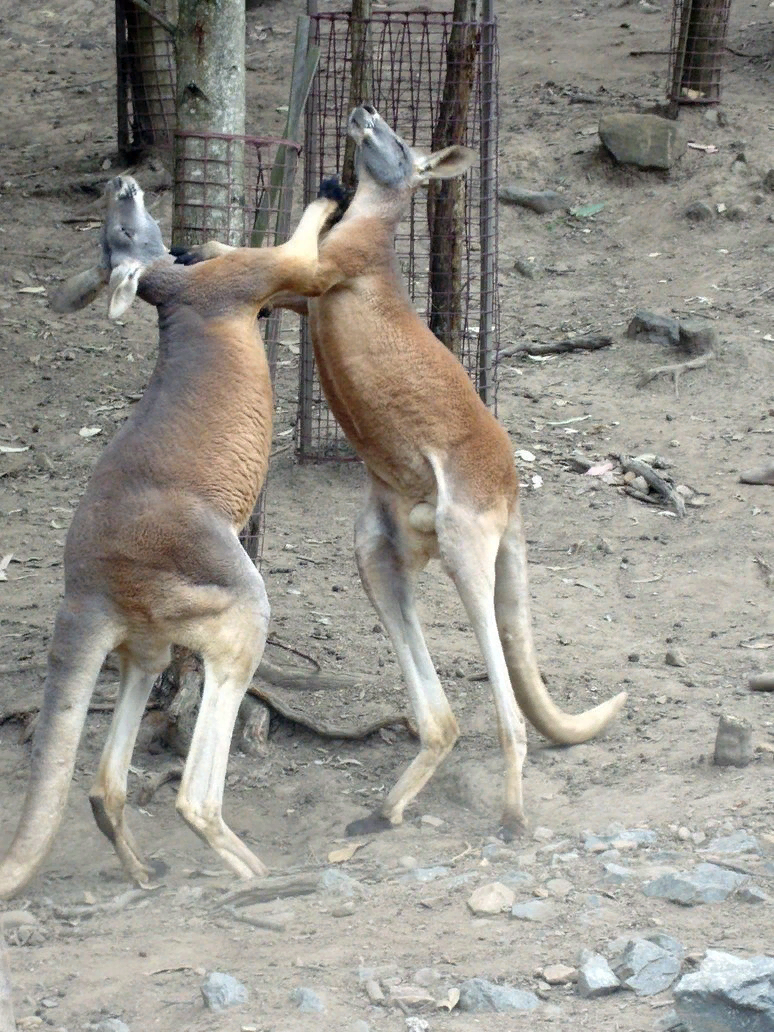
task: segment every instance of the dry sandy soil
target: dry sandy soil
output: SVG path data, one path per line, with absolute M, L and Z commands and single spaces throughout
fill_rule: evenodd
M 717 146 L 714 155 L 691 149 L 671 174 L 623 170 L 601 155 L 594 130 L 601 109 L 641 110 L 664 97 L 666 56 L 629 57 L 629 50 L 663 51 L 668 44 L 669 5 L 545 2 L 501 5 L 501 181 L 562 190 L 576 203 L 605 202 L 592 220 L 502 207 L 499 268 L 503 307 L 503 344 L 595 329 L 614 335 L 615 347 L 593 353 L 503 362 L 498 409 L 515 446 L 537 457 L 522 465 L 537 648 L 552 693 L 565 708 L 580 710 L 624 688 L 631 696 L 625 713 L 601 740 L 563 751 L 531 735 L 525 787 L 531 825 L 554 833 L 485 853 L 497 825 L 500 763 L 487 684 L 473 678 L 483 668 L 460 604 L 436 568 L 424 576 L 422 608 L 428 640 L 464 732 L 454 754 L 411 808 L 403 827 L 370 841 L 340 868 L 361 885 L 349 907 L 332 891 L 252 907 L 252 917 L 274 917 L 275 930 L 243 924 L 217 906 L 232 881 L 175 815 L 173 787 L 162 788 L 147 807 L 128 807 L 138 840 L 169 869 L 158 892 L 113 912 L 82 916 L 74 908 L 114 899 L 127 888 L 113 851 L 92 822 L 87 795 L 110 714 L 90 715 L 62 830 L 41 873 L 15 906 L 28 908 L 41 919 L 38 932 L 9 951 L 19 1027 L 44 1023 L 73 1032 L 112 1014 L 140 1030 L 358 1028 L 405 1029 L 400 1009 L 370 1005 L 357 974 L 361 966 L 379 968 L 384 983 L 425 981 L 437 997 L 475 975 L 542 992 L 546 1000 L 531 1016 L 424 1012 L 432 1031 L 533 1027 L 650 1030 L 670 999 L 619 994 L 588 1003 L 568 987 L 542 988 L 535 970 L 634 930 L 668 932 L 699 956 L 709 944 L 743 955 L 772 949 L 772 904 L 724 903 L 687 909 L 644 897 L 639 883 L 654 866 L 689 867 L 700 859 L 700 845 L 676 837 L 677 826 L 708 836 L 746 827 L 772 852 L 772 696 L 747 692 L 748 675 L 774 666 L 771 579 L 774 488 L 740 485 L 739 472 L 774 456 L 774 302 L 771 277 L 774 195 L 761 185 L 772 160 L 772 15 L 765 2 L 734 1 L 719 113 L 683 109 L 679 120 L 691 140 Z M 155 359 L 153 314 L 135 307 L 123 326 L 109 324 L 101 308 L 56 319 L 41 291 L 91 260 L 97 222 L 67 220 L 90 213 L 81 184 L 117 168 L 111 6 L 94 0 L 30 0 L 1 14 L 4 144 L 0 168 L 0 443 L 31 450 L 0 453 L 0 555 L 13 555 L 0 588 L 0 713 L 36 704 L 60 585 L 63 536 L 96 457 L 145 384 Z M 356 464 L 299 467 L 286 450 L 272 464 L 263 565 L 277 637 L 334 670 L 363 672 L 365 688 L 313 700 L 331 720 L 378 705 L 405 706 L 396 662 L 359 585 L 350 540 L 365 475 Z M 331 741 L 277 718 L 264 756 L 232 754 L 225 803 L 226 818 L 276 872 L 322 872 L 349 822 L 375 804 L 416 750 L 402 728 L 358 742 Z M 660 453 L 703 503 L 682 519 L 569 468 L 565 460 L 575 448 L 600 461 L 612 453 Z M 711 365 L 681 377 L 679 397 L 669 377 L 636 387 L 642 369 L 671 359 L 663 347 L 624 336 L 631 315 L 639 308 L 712 319 L 720 343 Z M 251 49 L 265 70 L 250 73 L 252 131 L 280 132 L 295 4 L 268 4 L 250 12 Z M 532 874 L 527 899 L 557 872 L 573 884 L 546 925 L 472 916 L 465 903 L 472 889 L 518 869 Z M 611 825 L 653 828 L 659 843 L 628 858 L 637 876 L 624 886 L 603 886 L 601 862 L 582 848 L 582 831 L 603 832 Z M 0 852 L 14 829 L 26 780 L 29 752 L 19 720 L 0 724 Z M 718 716 L 726 711 L 751 720 L 758 753 L 746 769 L 719 769 L 710 762 Z M 203 1010 L 198 988 L 205 970 L 229 971 L 248 987 L 249 1002 L 219 1016 Z M 278 374 L 276 432 L 287 432 L 295 420 L 295 330 L 288 320 Z M 148 751 L 152 721 L 135 755 L 131 789 L 177 760 L 169 751 Z M 737 207 L 736 216 L 692 225 L 682 212 L 694 200 Z M 288 994 L 303 985 L 325 997 L 325 1014 L 303 1014 Z M 422 869 L 445 864 L 450 874 L 425 883 L 411 877 L 409 857 Z M 168 231 L 171 196 L 150 198 Z M 600 95 L 597 106 L 567 103 L 576 91 Z M 533 258 L 535 279 L 514 272 L 514 260 Z M 683 654 L 684 667 L 664 663 L 669 649 Z M 85 440 L 78 429 L 96 426 L 103 433 Z

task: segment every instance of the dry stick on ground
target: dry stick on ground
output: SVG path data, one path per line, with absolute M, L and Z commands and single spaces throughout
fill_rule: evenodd
M 713 355 L 711 351 L 696 358 L 677 363 L 651 368 L 645 372 L 637 383 L 637 387 L 642 387 L 660 375 L 672 375 L 675 389 L 675 396 L 679 398 L 678 382 L 680 374 L 687 370 L 693 370 L 706 366 Z
M 581 350 L 596 350 L 613 345 L 615 341 L 611 337 L 601 334 L 593 334 L 581 337 L 569 338 L 558 341 L 539 341 L 517 344 L 501 350 L 497 357 L 498 361 L 506 357 L 521 355 L 541 356 L 545 355 L 571 352 Z
M 641 477 L 674 508 L 678 516 L 683 517 L 685 513 L 685 504 L 683 499 L 667 481 L 658 475 L 652 467 L 640 459 L 631 458 L 622 454 L 618 458 L 625 471 L 630 471 Z
M 765 692 L 774 692 L 774 671 L 750 676 L 749 681 L 749 686 L 751 690 Z

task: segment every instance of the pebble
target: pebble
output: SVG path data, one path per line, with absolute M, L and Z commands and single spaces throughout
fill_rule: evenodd
M 107 1018 L 102 1020 L 96 1025 L 95 1032 L 130 1032 L 129 1026 L 121 1020 L 117 1018 Z
M 577 968 L 562 964 L 551 964 L 543 968 L 540 975 L 548 985 L 562 985 L 577 981 L 578 977 L 578 972 Z
M 577 990 L 580 996 L 586 999 L 592 999 L 607 995 L 620 989 L 620 982 L 611 968 L 606 958 L 601 954 L 587 951 L 583 951 L 578 973 Z
M 544 900 L 532 900 L 521 903 L 515 903 L 511 909 L 511 916 L 516 919 L 540 923 L 550 920 L 554 915 L 554 910 L 552 904 Z
M 743 767 L 748 765 L 753 759 L 752 732 L 752 725 L 747 719 L 728 714 L 722 714 L 719 719 L 715 745 L 713 761 L 715 765 Z
M 467 902 L 469 908 L 475 915 L 498 914 L 508 910 L 513 906 L 515 899 L 515 894 L 514 890 L 499 882 L 494 882 L 479 887 L 472 893 Z
M 667 873 L 642 885 L 645 896 L 662 898 L 685 906 L 722 901 L 748 881 L 748 876 L 731 871 L 709 863 L 702 863 L 690 872 L 677 872 Z
M 326 1008 L 323 1000 L 314 990 L 304 987 L 297 987 L 290 992 L 289 996 L 290 1000 L 296 1004 L 302 1013 L 323 1013 Z
M 755 836 L 743 828 L 728 835 L 716 837 L 710 841 L 706 848 L 709 852 L 731 854 L 740 854 L 752 852 L 756 853 L 760 852 L 759 844 Z
M 247 1002 L 248 996 L 246 987 L 231 975 L 219 972 L 211 972 L 200 987 L 201 993 L 206 1007 L 213 1011 L 220 1011 L 232 1006 Z
M 565 899 L 573 890 L 574 886 L 569 880 L 562 878 L 552 878 L 545 882 L 545 887 L 552 896 L 558 899 Z
M 459 1010 L 466 1012 L 495 1012 L 500 1013 L 513 1010 L 524 1011 L 532 1011 L 540 1005 L 539 999 L 534 993 L 505 985 L 495 984 L 483 978 L 477 977 L 466 980 L 460 986 Z

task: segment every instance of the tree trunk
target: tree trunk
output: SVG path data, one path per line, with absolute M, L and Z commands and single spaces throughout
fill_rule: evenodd
M 370 21 L 372 10 L 371 0 L 352 0 L 350 19 L 350 42 L 351 70 L 349 104 L 349 112 L 355 107 L 370 102 L 371 98 L 372 63 L 372 45 Z M 355 149 L 354 141 L 347 135 L 341 179 L 345 187 L 355 188 L 355 171 L 354 167 Z
M 244 244 L 244 142 L 240 139 L 220 139 L 209 134 L 243 137 L 245 129 L 245 0 L 180 0 L 176 42 L 177 66 L 176 108 L 178 135 L 175 142 L 175 207 L 172 236 L 173 246 L 187 246 L 213 238 L 235 246 Z
M 465 242 L 465 180 L 461 176 L 450 179 L 431 181 L 428 192 L 428 217 L 430 240 L 430 328 L 458 358 L 462 349 L 462 314 L 463 308 L 462 255 Z M 446 77 L 438 118 L 432 135 L 432 151 L 464 143 L 470 102 L 473 89 L 478 38 L 474 0 L 455 0 L 452 26 L 447 49 Z

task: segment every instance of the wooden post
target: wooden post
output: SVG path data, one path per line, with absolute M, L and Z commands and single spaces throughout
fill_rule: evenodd
M 370 22 L 372 11 L 372 0 L 352 0 L 350 19 L 350 39 L 351 71 L 348 115 L 354 107 L 371 102 L 372 58 L 372 46 Z M 356 184 L 354 167 L 355 143 L 347 136 L 341 178 L 342 184 L 353 189 Z
M 465 180 L 460 176 L 451 179 L 431 181 L 428 192 L 428 219 L 430 239 L 430 328 L 456 356 L 460 356 L 462 348 L 462 252 L 465 240 L 464 221 Z M 432 151 L 456 144 L 464 144 L 474 79 L 478 37 L 475 0 L 454 0 L 453 22 L 447 47 L 446 75 L 439 114 L 432 136 Z

